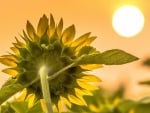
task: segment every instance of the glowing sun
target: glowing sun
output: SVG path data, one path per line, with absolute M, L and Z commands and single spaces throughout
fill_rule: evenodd
M 138 34 L 142 29 L 144 25 L 144 17 L 142 13 L 137 7 L 133 6 L 122 6 L 124 7 L 119 7 L 121 8 L 117 9 L 113 16 L 112 23 L 112 25 L 114 29 L 120 36 L 127 37 L 132 37 Z

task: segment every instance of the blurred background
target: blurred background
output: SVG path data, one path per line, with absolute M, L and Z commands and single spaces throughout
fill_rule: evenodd
M 14 36 L 19 38 L 19 34 L 22 34 L 22 30 L 25 29 L 26 21 L 29 20 L 36 27 L 39 19 L 44 13 L 48 16 L 52 13 L 57 23 L 62 16 L 64 22 L 64 26 L 66 27 L 74 23 L 76 27 L 76 37 L 77 37 L 87 32 L 92 32 L 92 35 L 97 36 L 97 39 L 92 43 L 95 48 L 100 51 L 103 51 L 118 48 L 116 49 L 121 49 L 136 56 L 140 58 L 140 60 L 131 63 L 118 66 L 102 66 L 104 67 L 92 72 L 102 79 L 100 86 L 108 90 L 113 91 L 117 89 L 121 85 L 125 85 L 126 90 L 125 95 L 127 98 L 138 99 L 144 96 L 150 95 L 150 91 L 148 86 L 144 86 L 138 85 L 139 81 L 150 79 L 150 68 L 143 66 L 142 63 L 146 58 L 150 57 L 150 46 L 149 48 L 150 34 L 149 32 L 150 28 L 150 12 L 149 14 L 150 9 L 148 0 L 21 0 L 23 1 L 18 0 L 14 0 L 10 1 L 6 0 L 5 1 L 1 1 L 0 6 L 0 56 L 10 51 L 9 47 L 11 47 L 13 42 L 15 42 Z M 116 34 L 112 26 L 112 18 L 115 11 L 120 7 L 126 5 L 133 5 L 139 8 L 143 14 L 145 19 L 145 23 L 142 31 L 135 36 L 131 38 L 125 38 Z M 0 87 L 9 76 L 1 72 L 0 72 Z M 0 65 L 0 70 L 5 68 L 1 63 Z

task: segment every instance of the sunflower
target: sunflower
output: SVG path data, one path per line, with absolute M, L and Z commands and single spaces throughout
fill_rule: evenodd
M 23 34 L 19 36 L 24 40 L 22 42 L 15 37 L 16 41 L 11 48 L 12 52 L 6 55 L 1 56 L 0 62 L 10 67 L 2 71 L 10 75 L 12 79 L 19 82 L 17 83 L 23 84 L 32 83 L 26 87 L 27 91 L 27 95 L 35 94 L 38 100 L 43 98 L 42 93 L 41 85 L 39 77 L 39 70 L 43 65 L 47 67 L 49 77 L 56 73 L 60 70 L 76 61 L 80 58 L 85 55 L 90 55 L 100 53 L 96 49 L 89 45 L 97 38 L 94 36 L 90 36 L 90 33 L 86 33 L 78 38 L 75 38 L 75 27 L 76 26 L 72 25 L 63 30 L 63 22 L 62 18 L 56 26 L 54 19 L 52 15 L 50 17 L 50 23 L 47 16 L 43 15 L 40 19 L 36 30 L 29 21 L 27 21 L 26 28 L 26 33 L 23 29 Z M 83 98 L 83 95 L 92 95 L 91 91 L 99 88 L 92 82 L 100 82 L 99 78 L 86 72 L 100 67 L 102 66 L 99 64 L 87 64 L 81 65 L 80 63 L 76 63 L 76 64 L 62 72 L 56 77 L 49 81 L 49 86 L 51 99 L 53 104 L 60 110 L 63 101 L 67 106 L 71 107 L 72 103 L 79 105 L 87 105 Z

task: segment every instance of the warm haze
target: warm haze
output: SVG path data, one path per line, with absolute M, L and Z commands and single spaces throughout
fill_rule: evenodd
M 99 51 L 103 51 L 118 48 L 116 49 L 121 49 L 134 55 L 140 58 L 140 60 L 129 64 L 125 64 L 120 66 L 104 66 L 106 67 L 94 71 L 103 81 L 101 85 L 105 87 L 105 88 L 114 89 L 121 83 L 125 84 L 127 88 L 127 96 L 136 97 L 138 98 L 142 95 L 146 96 L 148 93 L 149 87 L 137 86 L 137 82 L 141 80 L 145 80 L 146 78 L 150 78 L 150 69 L 141 66 L 141 62 L 147 57 L 150 56 L 150 49 L 149 45 L 150 37 L 150 31 L 149 33 L 150 26 L 149 1 L 137 0 L 126 0 L 125 2 L 122 0 L 93 0 L 95 1 L 89 0 L 56 0 L 26 0 L 22 1 L 18 0 L 8 1 L 1 1 L 0 14 L 1 14 L 0 23 L 0 54 L 2 55 L 11 50 L 8 48 L 11 47 L 13 42 L 15 41 L 15 36 L 19 38 L 19 34 L 22 34 L 22 30 L 25 29 L 26 20 L 30 20 L 35 26 L 39 18 L 44 14 L 49 15 L 52 13 L 57 23 L 62 16 L 66 27 L 71 24 L 75 24 L 76 28 L 76 37 L 87 32 L 92 32 L 92 36 L 93 35 L 97 36 L 97 38 L 93 44 Z M 135 36 L 131 38 L 124 38 L 118 35 L 114 30 L 112 26 L 112 17 L 117 8 L 118 8 L 124 5 L 133 5 L 139 8 L 143 14 L 145 19 L 145 23 L 142 31 Z M 1 72 L 0 75 L 0 84 L 2 85 L 6 79 L 7 75 Z M 0 65 L 0 69 L 3 69 L 5 67 L 2 65 Z

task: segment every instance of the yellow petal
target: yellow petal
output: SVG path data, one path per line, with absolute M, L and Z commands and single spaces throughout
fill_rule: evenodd
M 34 105 L 35 101 L 35 94 L 30 94 L 27 98 L 26 100 L 28 101 L 28 107 L 30 108 Z
M 15 44 L 20 48 L 25 47 L 25 44 L 21 42 L 15 37 L 17 43 Z
M 6 58 L 12 60 L 16 62 L 19 61 L 12 55 L 3 55 L 0 57 Z
M 16 77 L 18 73 L 16 70 L 9 68 L 3 70 L 1 71 L 7 74 L 12 75 L 14 77 Z
M 35 31 L 33 26 L 32 25 L 29 21 L 27 21 L 26 28 L 28 35 L 31 40 L 34 40 Z
M 47 33 L 49 37 L 50 39 L 53 35 L 55 31 L 55 23 L 54 19 L 52 15 L 50 15 L 50 27 L 49 25 Z
M 12 67 L 16 67 L 17 65 L 14 60 L 13 60 L 6 58 L 0 58 L 0 62 L 5 65 L 8 66 Z
M 72 41 L 75 35 L 75 29 L 74 25 L 72 25 L 70 26 L 64 30 L 63 34 L 62 35 L 62 42 L 66 45 L 70 44 Z
M 63 27 L 63 20 L 62 17 L 57 27 L 57 33 L 60 38 L 61 36 L 61 35 Z
M 83 44 L 84 41 L 88 39 L 88 38 L 91 33 L 89 33 L 91 32 L 87 33 L 81 36 L 74 41 L 72 42 L 71 46 L 74 47 L 78 46 Z
M 76 96 L 80 99 L 85 106 L 87 106 L 87 103 L 85 101 L 81 92 L 75 92 Z
M 77 79 L 77 82 L 80 87 L 88 90 L 97 90 L 98 88 L 99 87 L 95 86 L 83 81 L 84 80 Z
M 81 68 L 87 70 L 91 70 L 95 69 L 100 68 L 103 66 L 99 64 L 86 64 L 84 65 L 80 65 Z
M 60 98 L 70 109 L 71 107 L 71 103 L 67 100 L 69 99 L 64 98 L 66 97 L 60 96 Z
M 121 99 L 118 97 L 114 99 L 113 104 L 115 106 L 116 106 L 120 103 Z
M 101 82 L 100 78 L 94 75 L 88 75 L 90 74 L 86 75 L 85 75 L 79 79 L 78 80 L 85 82 Z
M 68 94 L 68 98 L 70 101 L 71 102 L 78 105 L 85 105 L 82 101 L 82 100 L 74 96 L 75 95 Z
M 89 109 L 93 112 L 97 113 L 100 112 L 100 109 L 94 105 L 92 104 L 90 104 L 89 107 Z
M 41 106 L 44 113 L 46 112 L 46 107 L 44 99 L 40 99 Z
M 19 50 L 15 47 L 11 47 L 10 49 L 17 55 L 19 55 Z
M 40 18 L 37 29 L 37 35 L 40 37 L 44 34 L 48 27 L 48 19 L 44 14 L 42 18 Z
M 59 100 L 56 106 L 58 111 L 58 112 L 62 111 L 62 104 L 61 100 Z
M 93 36 L 93 37 L 88 38 L 81 44 L 76 48 L 76 52 L 78 52 L 81 48 L 85 46 L 88 46 L 97 38 Z
M 91 91 L 82 89 L 75 88 L 75 92 L 80 92 L 80 94 L 85 95 L 93 96 L 93 92 L 92 94 Z
M 26 88 L 24 89 L 23 90 L 20 95 L 20 96 L 15 100 L 19 102 L 24 101 L 27 93 L 27 89 Z
M 128 113 L 135 113 L 135 109 L 131 108 Z

